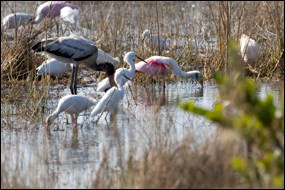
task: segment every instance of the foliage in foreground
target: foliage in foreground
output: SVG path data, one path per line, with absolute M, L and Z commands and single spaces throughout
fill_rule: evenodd
M 218 123 L 220 127 L 234 130 L 240 134 L 245 139 L 247 146 L 247 157 L 234 157 L 232 160 L 232 167 L 238 171 L 246 182 L 252 187 L 280 188 L 284 186 L 284 100 L 284 94 L 281 95 L 281 99 L 278 105 L 275 104 L 272 94 L 268 94 L 265 98 L 258 97 L 258 85 L 253 79 L 243 77 L 238 70 L 238 65 L 232 55 L 232 59 L 228 60 L 233 64 L 233 71 L 230 78 L 217 73 L 213 76 L 220 87 L 221 101 L 216 103 L 211 110 L 206 109 L 195 105 L 192 101 L 185 103 L 180 103 L 179 107 L 187 111 L 203 116 L 211 121 Z M 235 46 L 230 46 L 230 52 L 234 56 Z

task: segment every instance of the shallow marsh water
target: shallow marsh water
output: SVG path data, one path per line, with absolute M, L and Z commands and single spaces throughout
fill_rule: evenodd
M 135 158 L 139 158 L 145 149 L 162 144 L 166 145 L 170 148 L 176 144 L 183 137 L 191 135 L 193 138 L 193 146 L 197 147 L 206 140 L 209 140 L 216 130 L 215 124 L 197 116 L 183 111 L 176 106 L 178 102 L 183 101 L 194 100 L 197 104 L 207 108 L 211 108 L 216 100 L 219 94 L 216 84 L 211 82 L 206 82 L 202 91 L 198 85 L 188 82 L 180 82 L 178 83 L 167 84 L 165 93 L 163 95 L 161 86 L 155 85 L 151 87 L 146 87 L 132 84 L 125 88 L 125 96 L 119 107 L 114 119 L 111 121 L 109 117 L 105 120 L 105 113 L 102 116 L 96 126 L 95 119 L 89 119 L 89 115 L 92 108 L 81 114 L 78 119 L 79 125 L 77 132 L 73 131 L 70 116 L 63 113 L 53 124 L 49 136 L 44 127 L 44 120 L 46 116 L 54 110 L 57 105 L 58 98 L 70 93 L 68 87 L 56 85 L 51 88 L 48 96 L 53 97 L 47 101 L 48 107 L 48 113 L 44 113 L 38 123 L 32 125 L 23 130 L 12 130 L 1 127 L 1 166 L 6 166 L 0 171 L 5 171 L 7 180 L 10 181 L 16 180 L 20 183 L 33 187 L 35 186 L 43 188 L 88 188 L 94 179 L 99 165 L 101 163 L 105 153 L 107 152 L 111 167 L 117 172 L 124 163 L 123 159 L 128 159 L 131 153 Z M 273 93 L 276 104 L 279 104 L 280 88 L 279 83 L 261 83 L 260 88 L 260 96 L 263 97 L 269 93 Z M 91 87 L 79 88 L 79 93 L 94 98 L 99 98 L 102 94 L 96 94 L 95 87 Z M 15 122 L 14 125 L 21 121 L 21 115 L 14 117 Z M 1 117 L 1 121 L 6 120 Z M 17 175 L 17 179 L 13 178 Z

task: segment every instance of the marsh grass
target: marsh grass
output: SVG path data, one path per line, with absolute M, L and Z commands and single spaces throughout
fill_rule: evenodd
M 146 2 L 142 1 L 134 2 L 91 2 L 72 1 L 81 7 L 79 32 L 89 31 L 84 37 L 96 42 L 97 46 L 115 57 L 119 56 L 121 60 L 126 51 L 136 51 L 141 57 L 145 59 L 155 54 L 159 54 L 176 59 L 184 70 L 201 70 L 205 79 L 212 79 L 212 75 L 216 70 L 230 73 L 231 67 L 227 63 L 230 56 L 227 48 L 230 41 L 238 41 L 241 34 L 246 33 L 261 43 L 261 57 L 257 66 L 251 66 L 247 74 L 258 79 L 283 79 L 282 66 L 280 60 L 281 55 L 284 50 L 284 2 L 163 2 Z M 156 114 L 152 121 L 140 120 L 135 124 L 144 127 L 152 127 L 154 134 L 146 133 L 142 138 L 150 140 L 141 157 L 134 157 L 137 147 L 130 147 L 129 156 L 124 159 L 123 155 L 118 154 L 119 164 L 116 170 L 109 162 L 113 158 L 109 149 L 105 150 L 95 177 L 88 182 L 92 188 L 249 188 L 248 184 L 232 169 L 229 163 L 233 156 L 245 156 L 244 140 L 232 131 L 220 131 L 213 139 L 206 142 L 198 148 L 191 146 L 196 143 L 190 133 L 183 139 L 176 143 L 171 140 L 170 133 L 173 123 L 180 122 L 168 116 L 168 123 L 162 123 L 162 115 Z M 49 97 L 49 86 L 59 83 L 55 80 L 47 78 L 42 81 L 35 81 L 36 67 L 43 62 L 44 58 L 31 52 L 31 46 L 42 38 L 50 37 L 53 24 L 45 23 L 38 28 L 33 27 L 31 31 L 27 28 L 17 30 L 16 38 L 6 35 L 1 29 L 1 129 L 20 130 L 33 129 L 41 123 L 50 110 L 47 104 Z M 48 178 L 42 181 L 38 178 L 32 183 L 26 183 L 28 177 L 23 176 L 19 177 L 19 170 L 11 172 L 9 167 L 5 164 L 9 158 L 3 159 L 1 155 L 1 188 L 22 188 L 53 187 Z M 170 51 L 155 52 L 144 49 L 142 43 L 142 33 L 145 29 L 149 29 L 154 33 L 167 38 L 170 47 Z M 21 2 L 15 2 L 14 6 L 7 8 L 6 2 L 1 1 L 1 8 L 6 9 L 1 15 L 2 19 L 11 8 L 16 12 L 33 12 L 40 3 L 25 2 L 25 7 L 21 6 Z M 134 85 L 148 84 L 161 86 L 163 78 L 159 76 L 151 78 L 138 72 L 133 81 Z M 78 83 L 84 84 L 86 76 L 90 77 L 98 76 L 98 72 L 94 73 L 88 70 L 86 75 L 80 74 Z M 168 85 L 174 83 L 182 79 L 168 75 L 164 77 Z M 59 79 L 60 83 L 69 84 L 69 75 Z M 137 119 L 135 113 L 127 112 L 129 119 Z M 118 133 L 114 138 L 119 145 L 122 140 Z M 30 170 L 40 170 L 36 164 L 30 166 Z M 158 113 L 161 104 L 157 103 L 155 108 Z M 263 188 L 257 184 L 253 184 L 253 188 Z M 120 67 L 129 67 L 121 62 Z M 215 38 L 217 42 L 212 42 L 210 38 Z M 122 153 L 124 147 L 118 147 Z M 61 97 L 57 94 L 54 100 Z M 181 124 L 186 127 L 190 124 Z M 34 147 L 39 150 L 43 147 Z M 12 175 L 12 180 L 7 178 Z M 130 123 L 124 123 L 127 127 Z

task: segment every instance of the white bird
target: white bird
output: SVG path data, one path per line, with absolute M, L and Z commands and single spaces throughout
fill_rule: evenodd
M 45 75 L 50 75 L 59 76 L 65 73 L 71 69 L 71 65 L 72 64 L 68 63 L 61 62 L 53 58 L 52 58 L 44 61 L 41 65 L 36 68 L 38 77 L 39 76 Z
M 109 79 L 110 84 L 113 86 L 115 85 L 114 78 L 115 68 L 113 64 L 107 62 L 99 64 L 97 63 L 98 49 L 93 42 L 82 37 L 77 37 L 79 36 L 71 35 L 73 36 L 54 38 L 45 39 L 35 44 L 32 48 L 34 52 L 42 54 L 43 53 L 62 62 L 67 63 L 72 63 L 72 72 L 70 89 L 72 94 L 77 94 L 77 78 L 78 66 L 82 63 L 88 67 L 94 70 L 107 72 Z
M 60 113 L 65 112 L 69 113 L 71 115 L 74 129 L 75 128 L 77 128 L 77 119 L 79 114 L 85 110 L 86 110 L 91 107 L 97 103 L 98 102 L 91 98 L 90 98 L 80 95 L 66 95 L 59 100 L 56 110 L 46 118 L 46 127 L 49 127 L 59 115 Z
M 259 50 L 259 45 L 255 40 L 244 34 L 242 34 L 240 40 L 240 49 L 241 55 L 245 63 L 246 62 L 256 62 L 258 58 Z
M 150 48 L 152 50 L 156 50 L 158 51 L 160 46 L 160 51 L 166 50 L 169 49 L 165 39 L 161 36 L 157 37 L 159 36 L 155 34 L 150 34 L 150 32 L 149 30 L 145 30 L 142 35 L 143 37 L 142 43 L 143 42 L 145 47 Z
M 49 1 L 40 5 L 37 9 L 37 15 L 34 21 L 33 22 L 34 24 L 38 24 L 44 20 L 44 18 L 47 18 L 52 19 L 56 21 L 57 31 L 58 32 L 59 30 L 58 21 L 59 20 L 62 20 L 65 24 L 68 23 L 73 24 L 71 25 L 76 25 L 79 17 L 79 7 L 76 5 L 72 4 L 62 1 Z M 57 21 L 56 19 L 58 18 L 58 19 Z
M 124 95 L 124 87 L 123 89 L 124 82 L 123 78 L 129 78 L 127 77 L 128 71 L 125 69 L 121 69 L 120 71 L 115 73 L 115 81 L 117 85 L 117 87 L 113 87 L 106 92 L 96 105 L 92 111 L 90 115 L 90 117 L 94 117 L 98 115 L 100 113 L 102 113 L 106 111 L 109 113 L 112 113 L 117 107 L 120 101 L 123 99 Z M 99 116 L 96 123 L 97 123 L 100 117 Z
M 5 31 L 7 29 L 17 28 L 23 25 L 25 25 L 32 22 L 33 18 L 33 15 L 26 13 L 12 13 L 3 18 L 2 23 Z
M 203 88 L 203 77 L 200 71 L 192 71 L 184 72 L 179 66 L 176 60 L 173 59 L 168 57 L 160 56 L 152 56 L 150 57 L 144 61 L 140 61 L 139 63 L 135 64 L 135 68 L 137 72 L 141 72 L 149 74 L 151 76 L 156 75 L 160 75 L 158 74 L 164 75 L 172 72 L 173 73 L 181 77 L 186 78 L 193 78 L 197 80 L 201 85 Z
M 135 72 L 135 64 L 132 59 L 136 57 L 141 60 L 144 61 L 143 59 L 138 56 L 135 52 L 129 52 L 125 54 L 124 58 L 124 62 L 125 62 L 130 65 L 130 68 L 128 70 L 124 68 L 120 68 L 116 70 L 116 74 L 117 72 L 121 72 L 122 69 L 126 70 L 125 71 L 124 73 L 126 77 L 127 77 L 131 80 L 133 79 Z M 96 91 L 101 92 L 105 92 L 110 88 L 110 84 L 108 80 L 108 78 L 106 78 L 104 79 L 98 83 L 98 85 Z M 124 77 L 122 79 L 123 86 L 127 81 L 128 79 Z

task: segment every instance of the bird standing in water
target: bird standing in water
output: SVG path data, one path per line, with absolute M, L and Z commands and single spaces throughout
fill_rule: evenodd
M 135 68 L 137 72 L 142 72 L 147 74 L 151 76 L 156 75 L 164 75 L 172 72 L 173 73 L 183 78 L 192 78 L 197 80 L 201 85 L 203 88 L 203 77 L 200 71 L 194 70 L 196 71 L 190 71 L 186 72 L 182 71 L 177 62 L 177 61 L 171 58 L 162 56 L 152 56 L 145 60 L 145 62 L 141 61 L 139 63 L 135 64 Z
M 77 128 L 77 119 L 80 113 L 96 104 L 98 102 L 93 99 L 80 95 L 66 95 L 59 100 L 58 105 L 55 111 L 46 118 L 46 126 L 47 128 L 50 127 L 50 126 L 59 115 L 60 113 L 65 112 L 69 113 L 71 115 L 73 124 L 73 128 Z
M 66 63 L 72 63 L 72 72 L 70 89 L 72 94 L 77 94 L 77 75 L 79 64 L 83 64 L 88 67 L 94 70 L 99 71 L 103 71 L 107 73 L 111 86 L 115 86 L 114 78 L 115 68 L 113 64 L 107 62 L 98 64 L 97 61 L 98 53 L 98 49 L 93 42 L 84 38 L 75 35 L 71 35 L 66 37 L 52 38 L 45 39 L 35 44 L 32 48 L 34 52 L 42 54 L 43 53 L 50 57 L 57 59 L 59 61 Z

